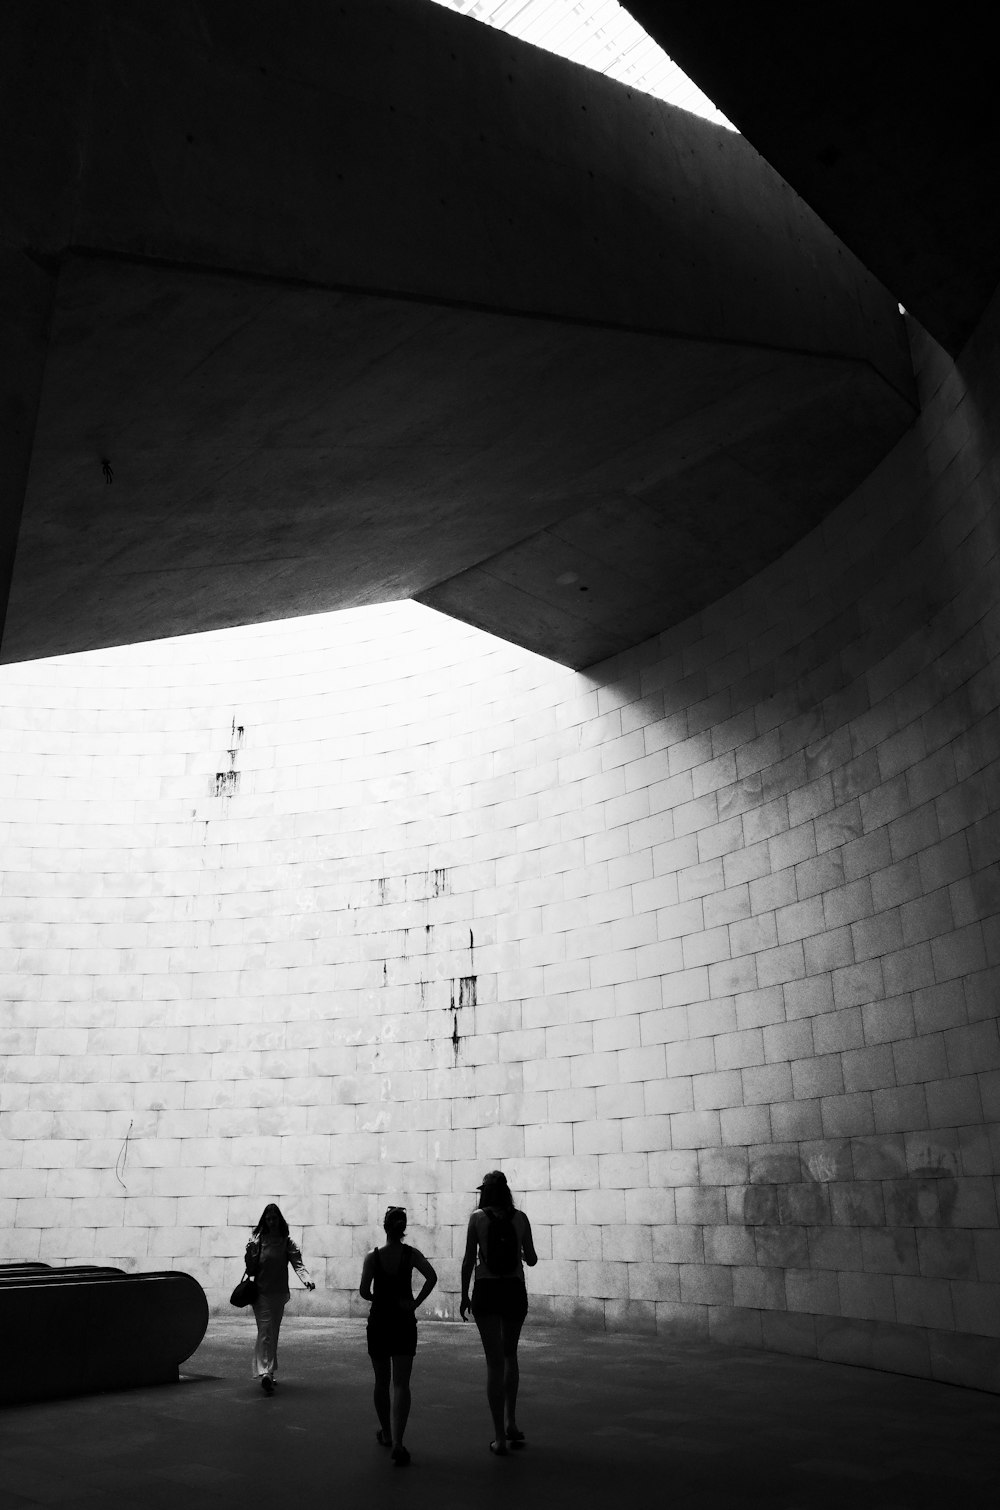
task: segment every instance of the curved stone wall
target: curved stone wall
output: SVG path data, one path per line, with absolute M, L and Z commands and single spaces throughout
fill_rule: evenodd
M 957 370 L 919 337 L 923 418 L 860 491 L 775 567 L 678 629 L 588 675 L 572 674 L 408 604 L 3 669 L 1 766 L 0 991 L 5 1078 L 0 1093 L 2 1257 L 185 1267 L 221 1304 L 238 1275 L 244 1235 L 267 1199 L 283 1205 L 321 1288 L 308 1304 L 347 1313 L 385 1202 L 409 1205 L 412 1235 L 442 1274 L 430 1310 L 454 1315 L 464 1220 L 481 1173 L 502 1165 L 532 1218 L 541 1262 L 530 1278 L 535 1316 L 595 1325 L 672 1329 L 996 1387 L 1000 1324 L 998 955 L 998 633 L 996 391 L 991 324 Z

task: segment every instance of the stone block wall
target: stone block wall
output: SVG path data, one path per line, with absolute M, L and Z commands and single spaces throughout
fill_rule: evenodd
M 0 1199 L 2 1256 L 187 1268 L 221 1304 L 236 1278 L 246 1230 L 270 1198 L 283 1205 L 321 1288 L 307 1305 L 346 1314 L 386 1201 L 409 1205 L 412 1235 L 442 1274 L 430 1311 L 453 1316 L 465 1217 L 483 1171 L 503 1166 L 532 1220 L 541 1261 L 529 1280 L 535 1317 L 586 1325 L 679 1331 L 1000 1388 L 1000 1165 L 998 656 L 996 320 L 989 321 L 957 368 L 916 331 L 922 419 L 853 497 L 780 562 L 702 615 L 588 674 L 570 673 L 408 604 L 7 668 L 0 672 Z

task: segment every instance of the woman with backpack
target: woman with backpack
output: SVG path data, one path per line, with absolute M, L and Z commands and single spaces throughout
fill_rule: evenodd
M 487 1366 L 487 1395 L 494 1428 L 490 1451 L 499 1456 L 507 1455 L 508 1445 L 522 1446 L 526 1437 L 516 1424 L 516 1406 L 519 1382 L 518 1341 L 528 1307 L 523 1264 L 533 1266 L 538 1262 L 528 1217 L 516 1208 L 505 1175 L 500 1171 L 488 1172 L 479 1188 L 479 1204 L 469 1218 L 466 1247 L 461 1269 L 462 1293 L 460 1313 L 464 1321 L 470 1308 L 481 1336 Z M 475 1281 L 470 1301 L 469 1284 L 475 1272 Z

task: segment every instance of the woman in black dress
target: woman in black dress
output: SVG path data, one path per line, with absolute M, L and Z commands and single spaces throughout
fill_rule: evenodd
M 409 1382 L 417 1341 L 416 1311 L 434 1288 L 437 1278 L 435 1270 L 418 1250 L 402 1242 L 407 1223 L 406 1208 L 389 1206 L 384 1216 L 385 1245 L 365 1256 L 359 1294 L 372 1303 L 367 1328 L 368 1350 L 375 1376 L 374 1403 L 380 1425 L 376 1434 L 379 1444 L 391 1447 L 391 1459 L 396 1466 L 405 1466 L 411 1460 L 403 1441 L 411 1400 Z M 423 1276 L 425 1282 L 414 1300 L 412 1292 L 412 1274 L 415 1269 Z

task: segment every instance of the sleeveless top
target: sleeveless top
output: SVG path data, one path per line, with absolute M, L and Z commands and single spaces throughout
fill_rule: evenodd
M 372 1305 L 370 1315 L 376 1318 L 380 1315 L 401 1316 L 398 1304 L 400 1299 L 412 1300 L 413 1249 L 403 1243 L 400 1263 L 395 1273 L 391 1273 L 383 1267 L 381 1253 L 377 1247 L 373 1252 L 372 1291 Z

